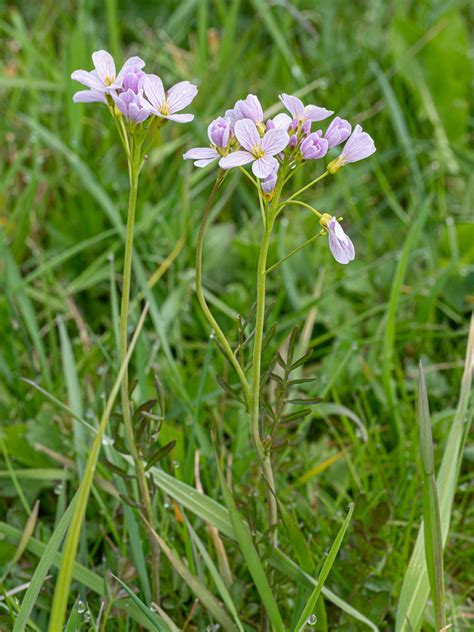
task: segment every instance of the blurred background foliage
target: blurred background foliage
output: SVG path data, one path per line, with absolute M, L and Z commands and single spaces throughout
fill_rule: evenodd
M 153 290 L 151 313 L 133 360 L 131 373 L 137 377 L 136 403 L 154 397 L 154 376 L 158 373 L 166 394 L 166 421 L 160 439 L 177 441 L 173 457 L 164 459 L 162 468 L 194 486 L 193 460 L 196 447 L 201 451 L 201 480 L 207 493 L 218 497 L 209 432 L 212 427 L 233 462 L 233 482 L 249 520 L 255 512 L 255 465 L 243 412 L 216 384 L 225 369 L 194 297 L 194 246 L 198 222 L 213 180 L 213 170 L 198 171 L 180 158 L 188 147 L 205 144 L 208 122 L 252 91 L 272 113 L 279 108 L 278 93 L 293 93 L 362 125 L 374 137 L 378 152 L 369 161 L 346 168 L 306 196 L 317 209 L 342 216 L 356 247 L 356 261 L 347 267 L 336 266 L 322 240 L 302 251 L 269 276 L 269 296 L 275 302 L 267 322 L 278 326 L 272 349 L 283 348 L 289 332 L 296 323 L 305 327 L 301 345 L 315 349 L 304 373 L 316 377 L 304 396 L 326 398 L 303 423 L 281 434 L 289 443 L 276 455 L 280 496 L 294 509 L 318 560 L 331 542 L 349 499 L 356 501 L 355 520 L 327 585 L 384 629 L 393 629 L 394 609 L 420 519 L 421 495 L 417 463 L 415 401 L 417 360 L 424 359 L 439 460 L 457 399 L 469 316 L 474 300 L 474 253 L 472 113 L 472 9 L 468 2 L 439 0 L 286 1 L 282 0 L 82 1 L 0 2 L 0 135 L 0 409 L 3 443 L 1 519 L 22 530 L 26 516 L 17 485 L 30 505 L 40 499 L 40 518 L 35 536 L 46 542 L 78 480 L 71 418 L 20 378 L 33 380 L 95 424 L 118 365 L 110 287 L 121 281 L 121 225 L 125 218 L 128 189 L 127 167 L 107 110 L 97 105 L 73 105 L 71 70 L 91 67 L 90 52 L 106 47 L 119 62 L 136 53 L 146 61 L 146 70 L 160 75 L 168 86 L 183 78 L 199 84 L 192 125 L 165 127 L 161 142 L 152 148 L 141 178 L 133 291 L 137 294 L 182 237 L 186 246 Z M 234 174 L 228 178 L 205 248 L 205 282 L 208 298 L 225 329 L 237 333 L 237 314 L 250 314 L 261 217 L 245 180 Z M 474 454 L 468 445 L 456 500 L 446 564 L 450 608 L 461 630 L 474 610 L 467 596 L 472 585 L 472 501 L 473 484 L 467 471 Z M 90 503 L 80 560 L 102 576 L 127 559 L 127 550 L 111 536 L 110 518 L 120 515 L 120 505 L 98 490 Z M 298 207 L 281 220 L 270 254 L 273 263 L 318 230 L 313 217 Z M 163 580 L 166 608 L 183 625 L 194 598 L 169 569 Z M 237 550 L 228 546 L 236 578 L 235 599 L 248 620 L 258 620 L 258 607 Z M 186 539 L 166 497 L 157 491 L 159 533 L 184 555 Z M 27 552 L 5 582 L 7 589 L 28 580 L 37 559 Z M 359 629 L 357 622 L 328 605 L 329 629 Z M 292 610 L 292 586 L 282 580 L 278 590 L 283 609 Z M 40 601 L 39 626 L 44 622 L 53 587 L 46 585 Z M 7 563 L 16 547 L 0 540 L 0 564 Z M 92 609 L 98 610 L 98 597 L 86 594 Z M 394 441 L 393 428 L 402 428 L 401 441 Z M 12 482 L 8 457 L 19 478 Z M 302 177 L 319 173 L 316 163 Z

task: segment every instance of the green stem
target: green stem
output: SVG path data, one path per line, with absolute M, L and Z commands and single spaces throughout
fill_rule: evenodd
M 140 161 L 139 148 L 135 146 L 132 138 L 130 144 L 129 164 L 130 188 L 126 234 L 120 319 L 120 362 L 123 362 L 127 354 L 128 342 L 127 328 L 130 303 L 130 294 L 132 262 L 134 229 L 139 176 L 140 170 Z M 134 462 L 140 497 L 144 506 L 148 521 L 152 522 L 152 505 L 142 459 L 135 441 L 129 398 L 129 391 L 128 368 L 124 373 L 121 385 L 121 397 L 126 443 Z M 159 549 L 150 537 L 150 543 L 152 555 L 152 580 L 153 600 L 159 600 Z
M 196 251 L 196 293 L 201 308 L 204 314 L 215 333 L 215 334 L 229 361 L 235 370 L 241 383 L 247 407 L 250 409 L 251 403 L 251 397 L 250 388 L 247 379 L 243 370 L 225 335 L 215 319 L 208 306 L 204 296 L 202 285 L 202 262 L 204 241 L 207 222 L 220 183 L 223 175 L 220 170 L 216 179 L 201 220 L 197 242 Z
M 252 372 L 252 406 L 250 418 L 250 432 L 257 455 L 262 465 L 262 470 L 267 486 L 267 498 L 270 528 L 275 527 L 278 520 L 277 502 L 275 496 L 275 484 L 271 462 L 271 446 L 265 450 L 260 433 L 260 405 L 261 371 L 262 349 L 264 328 L 265 310 L 266 274 L 268 252 L 273 224 L 273 218 L 267 214 L 267 218 L 261 243 L 257 271 L 257 284 L 256 317 L 253 353 Z M 278 546 L 277 532 L 274 528 L 271 537 L 274 546 Z
M 281 195 L 289 167 L 288 162 L 281 167 L 280 182 L 277 186 L 271 204 L 266 206 L 266 211 L 264 219 L 264 231 L 261 242 L 257 271 L 256 321 L 254 339 L 252 371 L 252 406 L 250 418 L 250 432 L 255 449 L 262 466 L 262 472 L 267 485 L 267 499 L 269 518 L 269 525 L 272 529 L 271 540 L 274 547 L 278 546 L 278 535 L 276 527 L 278 520 L 278 510 L 275 483 L 271 460 L 271 446 L 264 446 L 260 433 L 260 406 L 261 372 L 262 349 L 264 333 L 265 305 L 267 262 L 268 252 L 274 221 L 278 214 Z
M 329 175 L 329 171 L 326 170 L 326 171 L 308 184 L 303 187 L 297 191 L 289 198 L 282 203 L 286 204 L 293 200 L 297 197 L 302 193 L 324 178 L 328 175 Z

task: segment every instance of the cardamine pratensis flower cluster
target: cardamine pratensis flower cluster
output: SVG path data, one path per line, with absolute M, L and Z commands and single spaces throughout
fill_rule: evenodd
M 71 78 L 86 86 L 89 89 L 76 92 L 73 97 L 74 102 L 99 102 L 108 104 L 113 114 L 117 114 L 113 107 L 115 105 L 119 112 L 132 124 L 140 124 L 152 116 L 158 117 L 162 125 L 167 120 L 183 123 L 193 120 L 193 114 L 179 113 L 187 107 L 193 100 L 197 93 L 197 87 L 188 81 L 183 81 L 178 83 L 165 92 L 161 78 L 153 74 L 147 74 L 142 70 L 146 63 L 139 57 L 135 56 L 128 59 L 117 74 L 113 58 L 107 51 L 102 50 L 92 53 L 93 71 L 77 70 L 72 73 Z
M 194 148 L 186 152 L 182 158 L 194 160 L 195 167 L 204 167 L 215 161 L 225 170 L 250 164 L 261 194 L 267 201 L 271 201 L 276 192 L 280 195 L 284 185 L 291 177 L 296 168 L 314 160 L 323 159 L 331 149 L 344 143 L 341 153 L 326 166 L 326 174 L 334 174 L 344 165 L 364 159 L 374 153 L 376 149 L 372 138 L 357 124 L 353 131 L 351 124 L 337 115 L 325 130 L 312 131 L 312 125 L 331 116 L 334 112 L 315 105 L 306 105 L 297 97 L 285 94 L 279 97 L 289 114 L 281 113 L 265 121 L 262 107 L 257 96 L 250 94 L 244 99 L 237 101 L 233 109 L 226 111 L 224 116 L 214 120 L 208 127 L 209 146 Z M 355 258 L 354 246 L 336 218 L 327 213 L 321 214 L 315 211 L 319 217 L 323 232 L 328 234 L 329 247 L 334 257 L 339 263 L 346 264 Z

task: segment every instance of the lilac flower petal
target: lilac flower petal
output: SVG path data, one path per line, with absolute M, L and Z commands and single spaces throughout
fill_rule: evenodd
M 194 115 L 192 114 L 172 114 L 168 116 L 163 117 L 176 122 L 181 123 L 185 123 L 190 122 L 194 119 Z
M 252 165 L 252 170 L 255 176 L 259 178 L 265 178 L 270 175 L 275 168 L 275 166 L 278 166 L 278 161 L 272 156 L 265 156 L 254 161 Z
M 84 90 L 76 92 L 73 96 L 73 101 L 76 103 L 83 103 L 98 102 L 107 103 L 105 98 L 104 93 L 97 90 Z
M 244 149 L 251 151 L 256 146 L 260 144 L 261 139 L 256 126 L 253 120 L 247 119 L 236 121 L 234 131 L 238 141 Z
M 89 72 L 84 70 L 75 70 L 71 75 L 71 79 L 72 79 L 92 89 L 104 91 L 105 87 L 99 78 L 96 71 Z
M 304 105 L 300 99 L 291 95 L 283 94 L 279 96 L 279 97 L 287 109 L 295 120 L 303 116 L 305 109 Z
M 355 258 L 355 250 L 352 242 L 348 236 L 346 235 L 338 221 L 333 217 L 329 225 L 329 230 L 328 241 L 330 250 L 336 261 L 342 264 L 347 264 Z
M 313 132 L 306 137 L 301 143 L 300 148 L 300 152 L 304 159 L 318 159 L 323 157 L 327 153 L 328 149 L 328 142 L 325 138 L 321 138 L 320 133 L 318 132 Z
M 273 156 L 279 153 L 284 150 L 287 146 L 289 142 L 289 136 L 287 132 L 281 129 L 271 129 L 266 132 L 261 142 L 261 147 L 264 151 L 266 155 Z
M 189 105 L 197 94 L 198 90 L 196 86 L 188 81 L 182 81 L 172 87 L 167 94 L 167 102 L 171 113 L 173 114 L 183 109 Z
M 240 100 L 235 104 L 234 111 L 239 120 L 245 119 L 249 119 L 256 123 L 263 122 L 263 110 L 257 95 L 249 94 L 244 100 Z
M 150 116 L 150 112 L 145 109 L 141 107 L 135 102 L 134 102 L 129 105 L 128 112 L 128 118 L 129 118 L 137 123 L 141 123 L 145 120 Z
M 304 117 L 307 121 L 318 121 L 323 120 L 327 118 L 333 114 L 333 111 L 328 110 L 325 108 L 312 105 L 305 106 Z
M 269 195 L 274 191 L 277 182 L 279 165 L 277 161 L 276 168 L 272 170 L 272 172 L 265 178 L 261 184 L 261 189 L 262 187 L 263 192 Z
M 92 53 L 92 59 L 99 78 L 105 86 L 109 85 L 115 81 L 116 77 L 116 69 L 114 61 L 110 53 L 104 50 L 100 50 Z
M 231 121 L 229 118 L 217 117 L 208 127 L 208 136 L 211 143 L 218 147 L 225 148 L 227 147 L 229 141 L 231 130 Z
M 272 120 L 273 126 L 278 129 L 283 129 L 284 131 L 288 131 L 288 129 L 292 121 L 291 117 L 287 114 L 285 113 L 278 113 Z
M 159 110 L 161 106 L 165 99 L 165 94 L 161 78 L 153 74 L 146 74 L 143 81 L 143 89 L 146 96 L 148 100 L 155 109 Z
M 368 133 L 363 132 L 361 125 L 356 125 L 356 126 L 350 137 L 347 141 L 339 157 L 339 160 L 341 165 L 361 160 L 373 154 L 376 150 L 374 142 Z
M 350 136 L 352 128 L 350 124 L 347 120 L 343 119 L 338 116 L 336 116 L 330 124 L 325 134 L 325 137 L 328 141 L 330 149 L 331 148 L 338 145 L 344 141 Z
M 202 159 L 209 159 L 213 160 L 218 157 L 219 157 L 219 153 L 214 149 L 210 147 L 200 147 L 198 148 L 193 148 L 189 150 L 183 155 L 183 159 L 187 160 L 188 159 L 193 159 L 193 160 L 197 159 L 201 160 Z
M 117 76 L 117 80 L 121 85 L 127 72 L 132 71 L 136 72 L 141 70 L 145 66 L 145 62 L 141 58 L 137 56 L 133 56 L 125 61 L 122 67 Z
M 246 151 L 236 151 L 226 156 L 221 158 L 218 165 L 224 169 L 227 169 L 247 164 L 251 162 L 255 159 L 253 155 Z
M 213 162 L 214 162 L 216 158 L 210 158 L 208 159 L 197 160 L 192 164 L 197 167 L 202 168 L 207 166 Z

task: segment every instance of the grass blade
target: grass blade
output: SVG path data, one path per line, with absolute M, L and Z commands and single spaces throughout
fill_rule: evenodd
M 50 632 L 61 630 L 63 625 L 69 597 L 73 566 L 75 559 L 83 521 L 85 516 L 86 508 L 102 443 L 102 439 L 105 432 L 114 403 L 120 387 L 120 383 L 134 349 L 143 325 L 148 309 L 147 304 L 142 313 L 125 359 L 121 366 L 107 402 L 105 409 L 100 422 L 97 434 L 93 442 L 84 471 L 84 475 L 80 487 L 72 521 L 67 535 L 62 562 L 54 593 L 52 609 L 49 625 Z
M 77 493 L 55 529 L 48 545 L 33 537 L 28 541 L 27 550 L 41 559 L 30 584 L 38 591 L 28 600 L 30 608 L 28 617 L 31 613 L 39 592 L 44 583 L 47 572 L 51 566 L 60 567 L 63 557 L 58 551 L 63 536 L 71 519 L 72 513 L 68 514 L 77 497 Z M 106 597 L 106 590 L 103 578 L 76 561 L 73 567 L 73 579 L 101 597 Z M 125 612 L 135 621 L 148 630 L 154 631 L 149 622 L 130 600 L 126 599 L 117 603 L 117 607 Z M 22 532 L 18 529 L 0 521 L 0 534 L 17 544 L 21 538 Z M 28 621 L 24 621 L 20 617 L 23 607 L 23 602 L 18 615 L 20 623 L 16 619 L 15 626 L 21 625 L 18 630 L 24 630 Z M 61 532 L 59 528 L 61 523 L 62 528 L 62 535 L 55 549 L 56 554 L 52 555 L 51 542 L 56 542 L 56 538 Z M 60 522 L 67 516 L 66 527 Z M 24 603 L 30 591 L 29 587 L 23 601 Z M 17 632 L 17 626 L 12 631 Z M 49 563 L 45 571 L 43 568 Z
M 169 628 L 159 616 L 143 603 L 135 593 L 120 579 L 116 576 L 112 575 L 114 578 L 127 593 L 132 601 L 154 627 L 159 632 L 169 632 Z
M 445 544 L 449 529 L 452 506 L 456 488 L 461 457 L 461 448 L 464 438 L 469 431 L 472 420 L 472 415 L 469 410 L 474 361 L 474 316 L 472 316 L 467 351 L 458 405 L 445 448 L 442 461 L 437 479 L 441 520 L 441 531 L 443 548 Z M 424 610 L 430 589 L 425 559 L 425 549 L 423 527 L 420 527 L 413 552 L 403 582 L 397 611 L 395 632 L 408 632 L 412 629 L 416 631 L 420 629 Z
M 237 628 L 212 593 L 190 572 L 188 568 L 173 552 L 166 543 L 154 530 L 151 525 L 148 525 L 149 530 L 152 535 L 176 571 L 186 583 L 203 605 L 215 619 L 222 625 L 224 629 L 230 632 L 237 632 Z
M 255 546 L 248 526 L 239 513 L 232 495 L 228 487 L 219 465 L 218 466 L 218 475 L 223 494 L 235 535 L 241 551 L 261 598 L 269 618 L 276 632 L 284 632 L 284 627 L 279 610 Z M 216 456 L 216 462 L 218 462 L 217 455 Z
M 240 632 L 244 632 L 244 629 L 238 615 L 236 607 L 223 579 L 201 540 L 191 525 L 186 517 L 184 518 L 191 537 L 203 559 L 216 586 L 221 596 L 224 603 L 233 617 Z
M 393 435 L 397 442 L 401 441 L 404 432 L 396 405 L 396 395 L 392 380 L 392 372 L 394 364 L 396 327 L 396 315 L 402 287 L 408 267 L 410 255 L 428 215 L 431 205 L 431 198 L 427 198 L 418 215 L 411 226 L 405 241 L 397 267 L 390 294 L 385 332 L 383 343 L 383 366 L 382 370 L 384 387 L 389 409 Z
M 29 586 L 25 594 L 18 613 L 13 630 L 13 632 L 23 632 L 28 622 L 40 591 L 44 583 L 47 574 L 53 563 L 60 546 L 74 510 L 77 497 L 77 493 L 61 518 L 42 555 L 34 572 Z
M 436 626 L 438 630 L 444 629 L 446 625 L 443 556 L 443 546 L 441 532 L 441 522 L 439 510 L 439 501 L 434 472 L 433 442 L 432 437 L 428 398 L 423 368 L 420 360 L 419 371 L 418 411 L 419 418 L 420 450 L 423 469 L 423 518 L 425 545 L 425 556 L 433 604 L 435 610 Z
M 183 482 L 178 480 L 155 467 L 151 467 L 150 472 L 156 485 L 175 500 L 204 521 L 218 529 L 224 535 L 235 540 L 236 536 L 230 518 L 228 510 L 216 501 Z M 304 582 L 310 586 L 316 585 L 317 581 L 305 572 L 279 549 L 274 549 L 271 555 L 269 561 L 273 567 L 282 572 L 295 581 Z M 379 632 L 377 626 L 360 612 L 324 586 L 322 592 L 327 599 L 351 617 L 365 624 L 375 632 Z M 127 460 L 132 463 L 130 456 Z
M 321 569 L 317 583 L 306 604 L 302 611 L 293 632 L 301 632 L 304 628 L 306 623 L 313 613 L 325 582 L 334 562 L 351 519 L 354 509 L 353 503 L 351 503 L 348 513 L 332 545 L 328 555 L 325 560 Z

